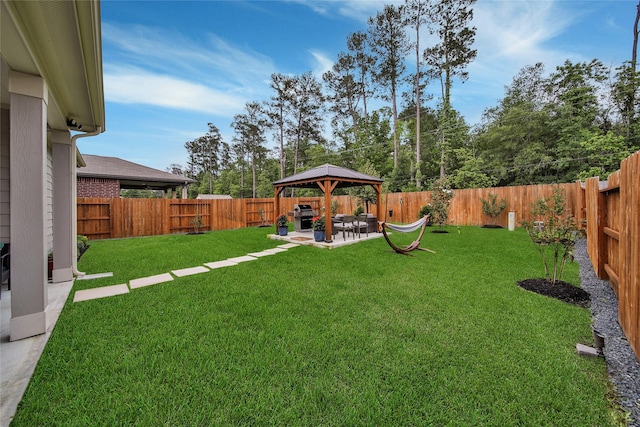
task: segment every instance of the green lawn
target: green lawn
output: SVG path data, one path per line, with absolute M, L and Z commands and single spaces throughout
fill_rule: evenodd
M 543 275 L 539 254 L 524 232 L 463 227 L 460 233 L 452 227 L 449 234 L 426 233 L 422 243 L 437 253 L 420 252 L 411 257 L 392 253 L 382 238 L 328 251 L 304 246 L 258 260 L 131 291 L 125 295 L 77 303 L 68 302 L 49 341 L 14 420 L 14 425 L 203 425 L 380 425 L 614 426 L 617 414 L 607 398 L 608 390 L 605 361 L 576 356 L 575 343 L 591 344 L 590 311 L 525 291 L 515 281 Z M 257 228 L 194 235 L 168 236 L 94 242 L 79 264 L 86 273 L 114 272 L 114 278 L 75 282 L 74 290 L 102 286 L 254 252 L 279 245 L 264 236 L 273 230 Z M 564 279 L 578 284 L 577 264 L 571 264 Z

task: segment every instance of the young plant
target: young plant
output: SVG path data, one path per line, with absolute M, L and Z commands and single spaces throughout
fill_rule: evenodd
M 196 215 L 190 222 L 194 229 L 194 234 L 199 234 L 200 230 L 200 228 L 204 225 L 201 217 L 199 213 L 196 214 Z
M 526 229 L 532 241 L 537 245 L 542 258 L 545 271 L 545 277 L 548 282 L 555 284 L 562 279 L 565 265 L 567 261 L 573 261 L 575 243 L 581 232 L 573 216 L 565 213 L 565 201 L 564 190 L 555 188 L 551 197 L 540 198 L 533 203 L 531 209 L 531 215 L 534 221 L 523 221 L 522 224 Z
M 417 219 L 421 219 L 425 216 L 428 216 L 427 222 L 428 221 L 427 225 L 431 225 L 431 224 L 433 220 L 433 208 L 432 206 L 429 202 L 428 204 L 421 207 L 418 214 Z
M 339 208 L 339 203 L 337 199 L 333 199 L 331 203 L 331 215 L 332 217 L 336 215 Z
M 441 178 L 432 183 L 431 190 L 432 199 L 431 206 L 432 208 L 431 212 L 433 216 L 433 222 L 437 224 L 441 227 L 446 224 L 448 217 L 450 201 L 455 196 L 450 186 L 447 178 Z
M 482 205 L 482 212 L 491 218 L 494 226 L 497 225 L 497 220 L 502 211 L 506 208 L 507 204 L 506 198 L 502 198 L 498 204 L 497 198 L 497 194 L 489 193 L 488 196 L 488 200 L 481 199 Z

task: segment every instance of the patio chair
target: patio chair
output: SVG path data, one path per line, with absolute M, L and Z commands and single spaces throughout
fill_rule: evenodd
M 358 238 L 360 238 L 363 231 L 365 232 L 367 237 L 369 232 L 367 218 L 368 220 L 367 214 L 360 214 L 355 218 L 354 225 L 354 231 L 356 231 L 358 235 Z
M 346 240 L 346 236 L 348 233 L 352 233 L 355 240 L 354 227 L 354 216 L 342 215 L 340 214 L 335 216 L 332 220 L 333 229 L 336 234 L 341 230 L 343 235 L 343 240 L 347 241 Z

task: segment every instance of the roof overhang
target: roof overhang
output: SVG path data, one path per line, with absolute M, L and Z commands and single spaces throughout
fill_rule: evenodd
M 98 129 L 105 130 L 105 114 L 103 80 L 100 1 L 96 0 L 52 1 L 16 1 L 0 0 L 0 53 L 2 65 L 2 75 L 0 93 L 0 101 L 4 106 L 9 104 L 7 75 L 9 70 L 43 77 L 49 92 L 48 115 L 47 120 L 49 128 L 57 130 L 69 130 L 67 120 L 71 118 L 81 125 L 83 132 L 93 132 Z

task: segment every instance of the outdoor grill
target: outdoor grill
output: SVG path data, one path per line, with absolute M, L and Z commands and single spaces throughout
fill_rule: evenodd
M 318 215 L 318 211 L 313 211 L 311 205 L 305 204 L 295 204 L 294 207 L 293 218 L 294 216 L 294 231 L 298 232 L 311 231 L 312 229 L 312 218 Z

